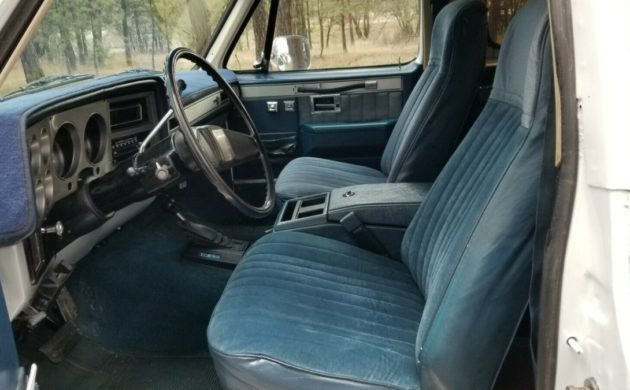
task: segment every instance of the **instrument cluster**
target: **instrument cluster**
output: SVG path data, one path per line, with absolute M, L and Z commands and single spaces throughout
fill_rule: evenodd
M 35 201 L 39 219 L 43 220 L 56 201 L 77 190 L 81 184 L 103 175 L 113 169 L 113 163 L 111 151 L 111 137 L 109 111 L 109 102 L 102 100 L 55 114 L 45 118 L 34 124 L 26 130 L 34 188 Z

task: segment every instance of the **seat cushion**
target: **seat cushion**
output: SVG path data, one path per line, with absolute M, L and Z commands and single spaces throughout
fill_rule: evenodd
M 284 200 L 302 196 L 311 195 L 329 191 L 333 189 L 352 185 L 382 183 L 386 181 L 385 174 L 375 169 L 363 166 L 330 160 L 310 157 L 302 157 L 292 161 L 281 171 L 276 183 L 276 192 L 279 198 Z
M 419 382 L 414 354 L 416 336 L 424 304 L 423 299 L 407 268 L 398 262 L 338 241 L 302 233 L 284 232 L 269 235 L 258 241 L 250 250 L 234 272 L 223 295 L 212 316 L 208 331 L 209 346 L 218 372 L 225 388 L 357 388 L 419 388 Z

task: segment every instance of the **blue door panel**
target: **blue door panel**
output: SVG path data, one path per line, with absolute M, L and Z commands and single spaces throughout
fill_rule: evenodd
M 405 102 L 422 71 L 422 66 L 414 62 L 401 66 L 331 70 L 321 70 L 290 72 L 254 73 L 238 74 L 241 95 L 247 109 L 255 123 L 269 153 L 275 160 L 276 166 L 281 166 L 293 158 L 301 156 L 323 157 L 371 166 L 378 167 L 382 152 Z M 302 86 L 312 89 L 349 85 L 367 81 L 373 88 L 360 88 L 336 93 L 338 108 L 329 112 L 322 112 L 314 108 L 313 97 L 329 95 L 324 91 L 304 93 L 299 91 Z M 277 109 L 270 111 L 269 104 Z M 288 101 L 290 110 L 286 110 Z
M 299 149 L 300 155 L 305 156 L 331 157 L 364 165 L 378 168 L 384 146 L 388 139 L 397 120 L 382 120 L 369 122 L 347 123 L 343 122 L 337 123 L 306 123 L 301 126 Z
M 291 158 L 295 156 L 296 152 L 298 132 L 298 116 L 296 98 L 277 99 L 275 98 L 265 98 L 263 99 L 253 99 L 243 101 L 246 109 L 254 121 L 259 132 L 261 139 L 264 143 L 268 153 L 275 158 Z M 276 104 L 277 111 L 269 111 L 267 103 Z M 289 107 L 291 102 L 294 108 L 291 110 L 286 110 Z

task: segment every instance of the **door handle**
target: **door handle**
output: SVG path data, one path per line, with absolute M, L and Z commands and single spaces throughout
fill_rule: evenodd
M 349 84 L 337 87 L 327 88 L 303 87 L 298 87 L 296 92 L 303 93 L 337 93 L 344 92 L 357 89 L 376 89 L 378 85 L 377 81 L 371 80 L 372 81 L 367 81 Z
M 311 96 L 311 100 L 312 110 L 313 113 L 322 112 L 340 112 L 341 109 L 340 104 L 340 94 L 334 94 L 332 95 L 315 95 Z

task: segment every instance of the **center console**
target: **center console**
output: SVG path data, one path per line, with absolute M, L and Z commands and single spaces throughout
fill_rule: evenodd
M 426 196 L 431 184 L 427 183 L 384 183 L 360 185 L 335 189 L 330 192 L 292 199 L 284 204 L 274 227 L 274 231 L 300 231 L 327 237 L 346 242 L 357 244 L 357 236 L 352 231 L 358 227 L 364 228 L 370 236 L 382 246 L 385 254 L 395 258 L 400 258 L 400 243 L 407 227 Z

